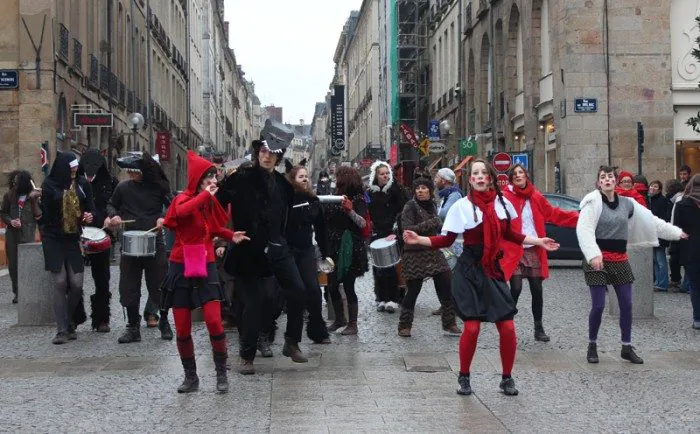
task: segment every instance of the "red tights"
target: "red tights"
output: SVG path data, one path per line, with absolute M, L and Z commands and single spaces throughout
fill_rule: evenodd
M 212 347 L 214 354 L 225 357 L 226 353 L 226 340 L 221 317 L 220 302 L 216 301 L 211 301 L 203 305 L 203 314 L 205 323 L 209 333 Z M 194 348 L 191 333 L 192 319 L 191 310 L 188 308 L 172 308 L 176 328 L 177 344 L 178 351 L 182 359 L 194 359 Z
M 500 337 L 500 353 L 503 369 L 502 373 L 505 377 L 511 375 L 512 370 L 515 360 L 517 342 L 515 329 L 513 320 L 507 320 L 495 323 L 497 327 Z M 481 322 L 473 320 L 469 320 L 464 323 L 463 332 L 461 336 L 459 346 L 460 368 L 460 373 L 468 375 L 470 371 L 470 367 L 477 345 Z

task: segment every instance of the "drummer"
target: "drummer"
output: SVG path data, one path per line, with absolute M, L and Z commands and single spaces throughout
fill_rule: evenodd
M 117 165 L 128 173 L 129 179 L 118 184 L 107 207 L 109 217 L 104 222 L 106 227 L 117 228 L 125 221 L 135 221 L 125 225 L 124 231 L 157 229 L 155 256 L 145 257 L 133 257 L 122 251 L 120 262 L 120 279 L 119 284 L 120 302 L 127 312 L 127 326 L 125 332 L 118 339 L 119 343 L 141 342 L 140 327 L 141 317 L 139 313 L 142 278 L 144 274 L 150 303 L 156 306 L 161 306 L 161 295 L 160 286 L 167 272 L 167 258 L 161 229 L 164 221 L 164 211 L 170 203 L 171 197 L 169 181 L 159 164 L 146 152 L 142 156 L 132 155 L 118 159 Z M 173 333 L 168 321 L 167 310 L 161 309 L 158 325 L 163 340 L 172 340 Z

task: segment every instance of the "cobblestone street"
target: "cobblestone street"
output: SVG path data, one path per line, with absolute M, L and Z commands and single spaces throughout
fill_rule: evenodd
M 183 376 L 174 342 L 160 341 L 157 329 L 142 329 L 143 342 L 119 346 L 116 341 L 125 323 L 115 295 L 112 299 L 112 333 L 92 333 L 87 323 L 78 328 L 78 341 L 59 346 L 50 343 L 55 331 L 52 327 L 16 327 L 16 306 L 11 304 L 10 277 L 0 277 L 0 378 L 2 382 L 0 432 L 191 432 L 197 428 L 215 432 L 466 432 L 581 432 L 604 431 L 629 432 L 697 432 L 700 428 L 700 413 L 696 410 L 700 394 L 700 332 L 691 330 L 690 300 L 687 294 L 655 294 L 656 319 L 634 322 L 633 341 L 645 363 L 633 366 L 619 358 L 619 333 L 615 318 L 605 315 L 600 338 L 601 364 L 591 366 L 585 361 L 589 296 L 579 269 L 556 269 L 545 285 L 545 327 L 553 341 L 541 344 L 533 339 L 529 291 L 524 290 L 517 319 L 519 347 L 514 376 L 521 395 L 507 398 L 498 391 L 500 376 L 498 336 L 493 325 L 484 325 L 472 371 L 473 397 L 455 395 L 458 338 L 443 336 L 438 318 L 429 314 L 438 305 L 432 283 L 426 285 L 418 300 L 412 338 L 399 338 L 396 333 L 398 314 L 374 313 L 371 273 L 360 280 L 360 331 L 357 337 L 333 336 L 333 344 L 325 346 L 301 343 L 311 360 L 307 365 L 296 365 L 281 355 L 281 335 L 273 346 L 274 359 L 257 358 L 258 375 L 244 377 L 231 370 L 231 393 L 224 395 L 216 394 L 213 364 L 206 330 L 201 322 L 194 327 L 201 385 L 200 392 L 181 396 L 174 391 Z M 228 333 L 232 368 L 238 366 L 236 330 Z M 116 294 L 118 268 L 113 268 L 112 291 Z M 86 294 L 93 293 L 92 279 L 86 276 Z

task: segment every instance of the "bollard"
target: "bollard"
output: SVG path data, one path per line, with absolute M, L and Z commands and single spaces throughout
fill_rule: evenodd
M 18 326 L 55 325 L 55 318 L 52 304 L 54 288 L 54 283 L 50 272 L 44 270 L 45 266 L 42 246 L 40 242 L 20 244 L 18 248 Z
M 649 248 L 637 248 L 628 251 L 629 260 L 635 280 L 633 283 L 633 294 L 632 298 L 633 310 L 633 318 L 651 318 L 654 316 L 653 267 L 653 251 Z M 613 288 L 609 287 L 608 297 L 609 307 L 609 314 L 613 316 L 619 316 L 619 307 L 617 301 L 616 295 Z

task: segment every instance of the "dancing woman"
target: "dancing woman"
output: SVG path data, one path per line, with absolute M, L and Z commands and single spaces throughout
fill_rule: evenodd
M 470 165 L 470 188 L 467 196 L 450 208 L 442 229 L 443 235 L 429 237 L 421 236 L 412 231 L 405 231 L 403 236 L 406 243 L 412 245 L 418 244 L 435 249 L 452 246 L 458 234 L 463 233 L 464 249 L 452 274 L 452 294 L 458 315 L 465 323 L 459 346 L 460 365 L 458 394 L 467 395 L 472 393 L 470 382 L 470 367 L 476 348 L 481 322 L 495 322 L 500 336 L 500 351 L 503 370 L 500 387 L 506 395 L 513 396 L 519 394 L 511 374 L 515 359 L 516 347 L 516 335 L 513 318 L 517 310 L 504 276 L 509 273 L 503 270 L 500 261 L 503 256 L 501 245 L 503 240 L 540 246 L 549 251 L 557 250 L 558 246 L 552 239 L 527 236 L 514 231 L 509 221 L 517 215 L 511 203 L 504 198 L 495 181 L 497 177 L 495 169 L 483 159 L 475 159 Z
M 590 289 L 592 304 L 589 316 L 589 343 L 587 357 L 588 363 L 598 363 L 597 338 L 605 303 L 605 297 L 608 285 L 612 285 L 615 290 L 620 308 L 620 323 L 622 348 L 621 357 L 635 364 L 642 364 L 643 360 L 636 354 L 631 344 L 632 314 L 632 283 L 634 279 L 627 253 L 628 246 L 649 247 L 658 247 L 658 238 L 677 240 L 688 237 L 682 230 L 654 216 L 651 211 L 634 199 L 619 195 L 616 190 L 617 180 L 613 167 L 601 166 L 597 175 L 597 189 L 584 197 L 581 203 L 580 215 L 576 230 L 580 247 L 585 258 L 583 266 L 585 280 Z
M 575 228 L 578 218 L 578 211 L 565 211 L 551 205 L 547 200 L 532 183 L 524 167 L 517 163 L 510 169 L 509 178 L 511 185 L 502 193 L 513 205 L 519 217 L 512 220 L 513 230 L 534 237 L 546 237 L 545 222 L 564 227 Z M 504 263 L 508 264 L 506 268 L 516 268 L 510 280 L 511 294 L 516 304 L 522 291 L 523 280 L 527 279 L 532 298 L 532 312 L 534 319 L 534 337 L 536 341 L 547 342 L 551 339 L 545 332 L 542 324 L 543 310 L 543 281 L 549 277 L 547 252 L 540 247 L 526 244 L 522 245 L 514 245 L 510 244 L 505 250 Z
M 191 310 L 202 309 L 205 323 L 209 333 L 217 377 L 217 392 L 228 392 L 228 384 L 226 368 L 227 355 L 226 338 L 221 318 L 220 301 L 224 299 L 215 260 L 213 237 L 218 237 L 238 243 L 248 239 L 243 232 L 233 232 L 225 227 L 228 219 L 225 212 L 214 196 L 218 190 L 216 177 L 217 172 L 214 164 L 188 151 L 188 184 L 186 190 L 172 201 L 165 218 L 164 225 L 176 234 L 169 260 L 168 273 L 162 288 L 164 295 L 163 305 L 166 310 L 172 307 L 176 327 L 177 347 L 185 373 L 185 379 L 177 389 L 179 393 L 194 392 L 199 387 L 191 329 L 192 323 Z

